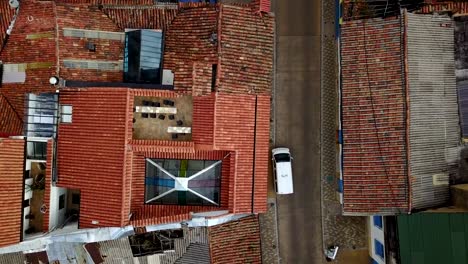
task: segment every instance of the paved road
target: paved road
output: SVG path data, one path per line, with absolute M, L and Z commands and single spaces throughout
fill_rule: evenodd
M 276 18 L 277 45 L 275 81 L 275 145 L 289 147 L 294 157 L 293 168 L 295 194 L 277 197 L 278 210 L 279 248 L 281 263 L 299 264 L 304 263 L 323 263 L 322 246 L 321 196 L 320 187 L 320 62 L 320 40 L 321 19 L 320 0 L 298 0 L 292 1 L 277 0 L 272 3 Z

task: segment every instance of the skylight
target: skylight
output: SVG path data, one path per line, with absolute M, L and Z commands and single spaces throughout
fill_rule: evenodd
M 220 191 L 221 161 L 209 160 L 180 160 L 146 159 L 146 177 L 145 181 L 146 189 L 146 195 L 145 197 L 146 203 L 160 204 L 197 205 L 219 205 L 220 195 Z

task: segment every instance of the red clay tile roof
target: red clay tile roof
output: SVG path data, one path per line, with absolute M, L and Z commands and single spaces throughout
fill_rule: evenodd
M 153 140 L 131 140 L 131 125 L 133 102 L 133 96 L 158 96 L 173 97 L 178 95 L 169 91 L 146 90 L 132 90 L 121 88 L 89 88 L 85 89 L 66 89 L 61 92 L 60 103 L 73 105 L 72 124 L 59 124 L 58 151 L 58 186 L 70 188 L 81 189 L 80 227 L 115 226 L 125 225 L 131 212 L 131 223 L 137 226 L 187 219 L 190 212 L 198 211 L 226 209 L 235 213 L 262 212 L 266 210 L 266 188 L 268 165 L 268 153 L 270 100 L 268 96 L 245 95 L 231 95 L 215 94 L 194 98 L 193 142 L 177 142 Z M 221 202 L 220 207 L 207 207 L 144 205 L 144 190 L 145 160 L 151 158 L 194 159 L 223 159 L 222 173 Z M 253 175 L 254 148 L 256 146 L 255 159 L 255 175 Z M 92 220 L 99 221 L 97 225 L 90 224 Z M 203 132 L 207 132 L 207 139 L 203 138 Z M 252 204 L 253 182 L 255 190 Z M 255 118 L 258 124 L 255 129 Z M 201 127 L 207 123 L 206 129 Z
M 211 260 L 213 264 L 220 264 L 249 263 L 253 264 L 256 263 L 260 264 L 262 262 L 261 255 L 261 250 L 259 224 L 257 216 L 249 216 L 235 221 L 215 226 L 209 227 L 208 230 L 210 250 Z
M 467 2 L 459 1 L 430 1 L 426 0 L 426 3 L 423 5 L 421 9 L 417 11 L 417 13 L 430 14 L 435 12 L 444 11 L 450 11 L 457 14 L 467 14 L 468 12 L 468 4 Z
M 81 189 L 80 218 L 80 227 L 115 226 L 121 226 L 125 224 L 125 220 L 128 216 L 124 216 L 122 207 L 124 191 L 131 187 L 125 185 L 124 179 L 126 164 L 127 143 L 131 138 L 131 120 L 126 110 L 131 108 L 129 98 L 130 94 L 129 89 L 119 88 L 91 88 L 81 91 L 74 90 L 62 90 L 60 97 L 60 105 L 72 105 L 73 109 L 72 124 L 59 124 L 58 155 L 58 186 L 70 188 Z M 99 225 L 91 225 L 93 220 L 99 221 Z
M 54 0 L 58 3 L 80 4 L 97 5 L 101 4 L 102 5 L 130 5 L 134 6 L 145 5 L 152 5 L 154 4 L 154 0 Z
M 273 68 L 274 18 L 268 15 L 260 16 L 255 14 L 251 8 L 228 5 L 221 5 L 221 21 L 220 38 L 221 46 L 220 51 L 219 84 L 217 90 L 223 92 L 248 93 L 262 93 L 269 94 L 271 89 L 272 81 Z
M 379 19 L 345 22 L 342 27 L 341 43 L 342 73 L 342 117 L 343 141 L 343 181 L 344 212 L 349 214 L 376 213 L 392 213 L 408 210 L 408 182 L 406 142 L 405 97 L 402 80 L 402 57 L 400 43 L 400 23 L 398 19 L 390 18 L 385 20 Z M 363 42 L 367 38 L 366 47 Z
M 48 79 L 56 73 L 55 65 L 56 61 L 55 36 L 55 23 L 54 12 L 50 12 L 54 9 L 54 2 L 32 1 L 23 1 L 15 25 L 4 49 L 0 55 L 0 58 L 4 64 L 17 63 L 27 63 L 25 83 L 4 83 L 0 90 L 1 94 L 5 96 L 11 104 L 16 112 L 22 117 L 24 113 L 24 104 L 25 94 L 31 92 L 42 92 L 55 91 L 55 88 L 50 85 Z
M 265 125 L 266 119 L 269 123 L 270 110 L 269 103 L 269 96 L 244 95 L 240 94 L 235 95 L 218 93 L 216 97 L 215 107 L 214 144 L 214 149 L 236 150 L 236 166 L 235 175 L 233 180 L 236 184 L 236 188 L 232 202 L 235 203 L 229 208 L 234 208 L 234 213 L 262 212 L 266 211 L 266 187 L 268 163 L 268 155 L 269 133 L 269 126 Z M 252 195 L 254 195 L 254 204 L 252 204 Z M 256 171 L 255 175 L 253 174 L 254 166 Z M 257 113 L 258 120 L 257 121 L 255 113 Z M 254 157 L 254 147 L 256 149 Z
M 22 135 L 23 123 L 21 118 L 15 111 L 5 97 L 0 93 L 0 137 L 16 136 Z
M 214 142 L 214 116 L 213 114 L 215 110 L 215 94 L 209 94 L 211 95 L 195 97 L 193 99 L 193 115 L 192 136 L 192 140 L 198 145 L 207 145 L 212 147 Z
M 5 246 L 18 243 L 20 242 L 22 209 L 23 190 L 24 184 L 23 180 L 24 162 L 24 140 L 12 139 L 0 139 L 0 170 L 2 174 L 2 187 L 0 190 L 0 246 Z
M 147 6 L 143 7 L 133 6 L 106 6 L 101 10 L 122 30 L 127 28 L 132 29 L 166 29 L 171 22 L 176 16 L 178 11 L 176 7 L 174 8 L 169 8 L 157 6 Z
M 217 44 L 210 42 L 210 37 L 218 31 L 217 19 L 218 15 L 215 6 L 208 6 L 206 7 L 182 9 L 169 26 L 165 34 L 164 64 L 164 68 L 172 70 L 175 73 L 174 80 L 175 89 L 182 90 L 191 90 L 193 82 L 192 78 L 193 66 L 193 62 L 198 61 L 210 64 L 215 64 L 218 62 L 217 53 Z
M 113 23 L 112 20 L 100 11 L 97 6 L 62 4 L 57 4 L 56 12 L 59 37 L 58 44 L 59 42 L 60 77 L 69 80 L 92 81 L 110 81 L 121 82 L 123 78 L 123 74 L 122 70 L 106 70 L 84 69 L 69 68 L 64 66 L 64 60 L 116 61 L 123 61 L 124 44 L 121 40 L 98 39 L 95 38 L 91 39 L 80 37 L 64 36 L 64 29 L 76 29 L 93 30 L 111 32 L 118 32 L 123 34 L 123 30 Z M 84 47 L 89 40 L 96 45 L 96 52 L 90 52 Z
M 11 8 L 9 4 L 9 1 L 1 1 L 0 4 L 0 45 L 4 45 L 3 44 L 7 35 L 7 30 L 11 23 L 13 19 L 15 13 L 15 9 Z

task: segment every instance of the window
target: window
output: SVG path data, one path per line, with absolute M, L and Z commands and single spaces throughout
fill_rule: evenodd
M 145 197 L 146 203 L 159 204 L 198 205 L 219 205 L 220 201 L 221 163 L 221 161 L 211 160 L 180 160 L 146 159 Z
M 72 115 L 73 109 L 71 105 L 62 105 L 61 110 L 61 122 L 64 123 L 71 123 L 72 121 Z
M 46 160 L 47 146 L 47 142 L 36 142 L 28 141 L 27 144 L 27 157 L 28 159 L 41 160 Z
M 72 203 L 75 204 L 80 204 L 80 194 L 77 193 L 73 193 L 72 196 Z
M 29 207 L 27 206 L 30 206 L 30 199 L 23 200 L 23 204 L 22 202 L 23 208 Z
M 375 254 L 380 257 L 384 260 L 385 259 L 384 256 L 384 247 L 382 243 L 376 239 L 375 240 L 374 238 Z
M 381 229 L 383 228 L 383 221 L 382 216 L 374 215 L 373 218 L 373 222 L 374 226 L 375 226 Z
M 59 196 L 59 210 L 63 209 L 65 204 L 65 194 L 63 194 Z
M 124 68 L 124 82 L 151 83 L 161 84 L 163 51 L 163 31 L 149 30 L 143 29 L 145 30 L 136 30 L 125 32 Z
M 282 162 L 289 162 L 290 160 L 290 155 L 288 154 L 276 154 L 274 157 L 277 163 Z

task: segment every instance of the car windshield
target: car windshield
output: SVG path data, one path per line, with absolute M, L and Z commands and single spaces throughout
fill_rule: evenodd
M 277 163 L 282 162 L 289 162 L 290 160 L 290 155 L 288 154 L 284 154 L 285 153 L 281 154 L 277 154 L 274 156 Z

